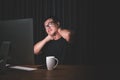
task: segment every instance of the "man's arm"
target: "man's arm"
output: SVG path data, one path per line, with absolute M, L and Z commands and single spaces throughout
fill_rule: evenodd
M 41 50 L 47 42 L 53 39 L 52 37 L 48 35 L 46 38 L 45 36 L 45 38 L 34 45 L 34 54 L 42 53 L 41 52 Z

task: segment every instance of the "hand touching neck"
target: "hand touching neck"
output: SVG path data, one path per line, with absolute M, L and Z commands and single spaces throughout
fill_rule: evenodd
M 61 38 L 62 37 L 57 31 L 55 34 L 54 32 L 53 39 L 56 40 L 57 40 Z

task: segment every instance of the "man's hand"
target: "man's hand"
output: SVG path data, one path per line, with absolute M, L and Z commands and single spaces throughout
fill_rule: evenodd
M 59 28 L 58 31 L 61 36 L 68 42 L 70 42 L 71 35 L 71 31 L 67 29 L 63 29 Z
M 48 36 L 47 35 L 45 39 L 47 43 L 49 41 L 52 40 L 53 40 L 53 36 L 49 35 Z

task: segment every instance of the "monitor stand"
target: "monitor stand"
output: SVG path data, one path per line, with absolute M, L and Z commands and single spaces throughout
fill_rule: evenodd
M 3 72 L 7 71 L 6 70 L 6 65 L 8 57 L 8 55 L 10 47 L 10 41 L 3 41 L 0 47 L 0 73 Z

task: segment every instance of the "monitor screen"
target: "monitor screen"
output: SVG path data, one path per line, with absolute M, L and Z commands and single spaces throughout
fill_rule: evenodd
M 6 20 L 0 21 L 0 46 L 1 46 L 3 42 L 9 42 L 9 49 L 8 53 L 9 59 L 7 61 L 8 64 L 27 64 L 25 65 L 30 64 L 34 64 L 34 60 L 33 47 L 33 19 L 31 18 L 28 18 L 26 19 L 9 20 Z

